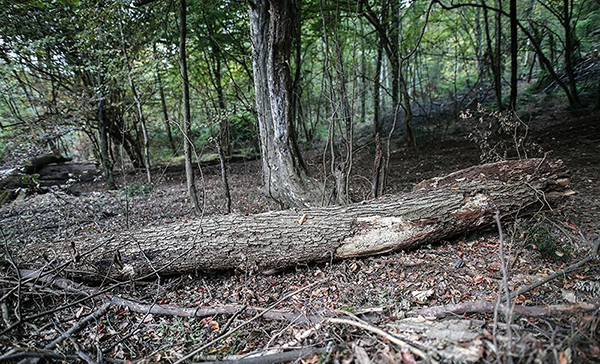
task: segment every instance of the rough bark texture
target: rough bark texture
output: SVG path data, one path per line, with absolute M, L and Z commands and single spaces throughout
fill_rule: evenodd
M 100 155 L 106 183 L 108 189 L 115 189 L 116 185 L 112 171 L 113 165 L 109 155 L 108 136 L 107 124 L 105 116 L 104 100 L 104 96 L 102 92 L 102 85 L 103 81 L 102 76 L 98 77 L 99 92 L 97 106 L 97 123 L 100 146 Z
M 511 81 L 510 104 L 510 110 L 515 111 L 517 103 L 518 83 L 518 60 L 517 17 L 517 0 L 510 0 L 510 21 L 511 67 Z
M 260 137 L 263 178 L 267 194 L 283 205 L 305 207 L 318 204 L 321 200 L 321 189 L 317 181 L 309 177 L 303 167 L 294 141 L 291 84 L 290 65 L 291 48 L 296 12 L 296 8 L 292 0 L 279 1 L 271 0 L 249 1 L 250 8 L 249 13 L 253 54 L 253 69 Z
M 157 86 L 161 103 L 161 109 L 166 132 L 167 132 L 167 138 L 172 152 L 175 153 L 177 152 L 177 147 L 174 141 L 170 124 L 164 89 L 161 76 L 158 62 L 156 62 L 156 70 L 155 68 Z M 156 42 L 153 45 L 153 53 L 156 60 L 160 59 L 157 53 L 156 46 Z
M 195 184 L 195 179 L 192 160 L 193 144 L 191 129 L 191 112 L 190 107 L 189 84 L 187 69 L 186 40 L 187 26 L 187 7 L 186 0 L 180 0 L 180 40 L 179 44 L 180 70 L 182 79 L 182 83 L 183 119 L 184 149 L 185 161 L 186 181 L 189 197 L 196 213 L 200 214 L 201 210 L 197 195 Z
M 142 229 L 110 236 L 91 237 L 77 242 L 58 242 L 24 249 L 19 259 L 22 266 L 45 261 L 37 257 L 42 253 L 48 259 L 56 258 L 56 262 L 77 261 L 73 266 L 82 274 L 88 271 L 92 276 L 138 277 L 150 274 L 156 270 L 164 274 L 174 274 L 198 270 L 205 271 L 238 268 L 244 270 L 283 268 L 311 262 L 370 255 L 405 249 L 455 236 L 493 223 L 496 209 L 504 216 L 519 212 L 519 216 L 542 208 L 547 202 L 552 203 L 564 196 L 568 181 L 561 169 L 562 161 L 529 160 L 502 162 L 469 168 L 439 179 L 430 180 L 420 184 L 415 191 L 402 195 L 340 207 L 316 208 L 299 211 L 287 210 L 247 216 L 233 215 L 208 217 Z

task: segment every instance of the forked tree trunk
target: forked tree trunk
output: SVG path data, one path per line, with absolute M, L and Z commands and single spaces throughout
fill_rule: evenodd
M 289 68 L 291 52 L 291 43 L 294 30 L 296 6 L 292 0 L 254 0 L 248 2 L 250 6 L 249 14 L 253 52 L 253 69 L 260 137 L 263 178 L 267 194 L 282 205 L 303 207 L 317 205 L 321 200 L 321 189 L 316 181 L 308 176 L 302 165 L 299 153 L 294 140 L 292 113 L 291 77 Z
M 157 271 L 163 274 L 176 274 L 198 270 L 203 271 L 234 269 L 247 270 L 281 268 L 314 262 L 384 253 L 450 238 L 492 224 L 497 209 L 504 216 L 518 213 L 519 217 L 543 207 L 543 203 L 552 203 L 568 194 L 568 180 L 562 170 L 562 161 L 529 160 L 502 162 L 469 168 L 441 178 L 422 182 L 413 192 L 372 201 L 339 207 L 316 208 L 299 211 L 287 210 L 247 216 L 237 215 L 216 216 L 150 227 L 137 231 L 121 233 L 114 236 L 96 236 L 72 243 L 63 241 L 25 248 L 19 259 L 22 266 L 38 262 L 42 265 L 52 258 L 57 263 L 73 260 L 78 262 L 71 265 L 81 277 L 85 271 L 97 279 L 107 276 L 120 278 L 145 276 Z M 41 252 L 46 258 L 39 258 Z

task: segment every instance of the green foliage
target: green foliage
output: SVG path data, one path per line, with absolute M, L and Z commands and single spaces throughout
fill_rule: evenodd
M 192 319 L 186 319 L 179 317 L 175 317 L 173 318 L 161 319 L 155 334 L 160 340 L 163 347 L 165 348 L 169 348 L 175 345 L 187 344 L 194 343 L 200 340 L 204 337 L 203 326 L 200 320 Z
M 129 198 L 134 197 L 145 196 L 149 195 L 152 191 L 153 187 L 151 184 L 145 184 L 137 182 L 130 185 L 126 186 L 120 190 L 121 198 Z
M 16 193 L 12 191 L 8 190 L 2 190 L 4 191 L 0 191 L 0 206 L 3 204 L 8 203 L 14 200 L 16 196 Z
M 6 149 L 6 146 L 4 141 L 3 139 L 5 138 L 0 137 L 0 163 L 4 158 L 5 153 Z
M 165 132 L 165 118 L 157 82 L 160 77 L 167 112 L 174 134 L 178 136 L 181 104 L 181 80 L 178 56 L 177 2 L 158 1 L 149 6 L 135 7 L 127 0 L 63 0 L 57 1 L 22 0 L 0 0 L 0 155 L 5 161 L 27 149 L 33 154 L 48 152 L 59 143 L 70 149 L 83 138 L 93 148 L 98 148 L 97 123 L 99 95 L 104 99 L 107 119 L 112 123 L 110 139 L 118 147 L 127 136 L 139 153 L 139 118 L 129 82 L 131 77 L 141 100 L 150 135 L 153 162 L 168 161 L 172 154 Z M 374 86 L 380 83 L 381 93 L 380 115 L 387 117 L 393 113 L 389 56 L 384 55 L 382 74 L 375 80 L 378 47 L 384 43 L 368 18 L 367 8 L 380 20 L 388 35 L 398 36 L 398 56 L 404 56 L 415 50 L 402 64 L 402 70 L 415 111 L 429 121 L 438 112 L 452 110 L 454 118 L 476 96 L 488 93 L 483 103 L 490 102 L 490 66 L 493 51 L 487 49 L 482 8 L 467 7 L 445 11 L 435 4 L 421 38 L 429 1 L 369 1 L 358 7 L 356 1 L 301 1 L 300 44 L 292 38 L 289 70 L 299 102 L 294 112 L 296 133 L 301 141 L 318 141 L 328 137 L 330 121 L 340 121 L 338 95 L 343 82 L 349 92 L 352 125 L 371 127 L 375 109 L 373 100 Z M 188 33 L 187 47 L 191 94 L 193 136 L 197 148 L 212 147 L 216 129 L 212 119 L 219 111 L 227 110 L 231 144 L 234 149 L 258 147 L 251 50 L 247 3 L 240 1 L 188 0 Z M 519 20 L 541 44 L 541 49 L 560 75 L 564 75 L 565 33 L 560 19 L 563 3 L 553 1 L 519 3 Z M 575 30 L 575 64 L 582 69 L 594 69 L 579 61 L 588 59 L 600 45 L 600 33 L 596 30 L 600 19 L 600 6 L 597 2 L 578 0 L 574 2 L 572 25 Z M 531 82 L 538 85 L 532 92 L 540 92 L 553 84 L 548 71 L 540 66 L 530 40 L 519 31 L 519 76 L 532 75 Z M 579 85 L 585 100 L 593 100 L 597 90 L 595 74 L 589 74 Z M 502 78 L 508 78 L 508 37 L 505 29 L 500 44 Z M 490 10 L 487 15 L 492 43 L 495 35 L 494 12 Z M 398 29 L 390 29 L 392 12 L 398 15 Z M 504 30 L 508 19 L 502 16 L 500 25 Z M 79 141 L 67 136 L 78 131 Z M 28 145 L 23 149 L 14 148 L 13 144 Z
M 235 147 L 242 148 L 250 146 L 254 147 L 258 144 L 257 139 L 257 129 L 254 117 L 248 112 L 244 112 L 230 115 L 228 119 L 232 136 L 231 144 Z
M 40 187 L 40 175 L 36 173 L 35 174 L 29 175 L 23 175 L 21 178 L 21 184 L 28 187 L 36 189 Z
M 518 241 L 525 247 L 537 251 L 543 259 L 553 261 L 566 261 L 573 252 L 573 250 L 570 246 L 560 245 L 553 235 L 551 230 L 539 224 L 526 224 L 523 229 Z
M 345 306 L 341 306 L 339 309 L 342 311 L 343 311 L 353 314 L 357 311 L 356 310 L 354 307 Z

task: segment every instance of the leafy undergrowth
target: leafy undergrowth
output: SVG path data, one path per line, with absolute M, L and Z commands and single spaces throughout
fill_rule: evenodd
M 441 305 L 496 302 L 503 277 L 497 231 L 490 230 L 406 252 L 306 266 L 268 275 L 236 271 L 213 274 L 194 272 L 187 275 L 118 283 L 108 280 L 99 284 L 108 292 L 57 287 L 41 280 L 19 281 L 9 255 L 25 244 L 41 244 L 52 239 L 67 239 L 84 234 L 107 234 L 191 217 L 181 175 L 158 172 L 151 192 L 138 180 L 121 181 L 122 191 L 102 192 L 100 183 L 77 186 L 80 196 L 57 193 L 24 197 L 0 209 L 5 258 L 2 262 L 0 345 L 3 353 L 44 352 L 40 351 L 72 326 L 88 317 L 113 296 L 131 299 L 149 309 L 164 304 L 179 308 L 233 307 L 232 313 L 193 317 L 151 314 L 112 304 L 82 328 L 48 350 L 55 354 L 76 355 L 70 359 L 83 361 L 86 354 L 96 362 L 173 362 L 202 347 L 190 360 L 200 361 L 242 358 L 249 353 L 263 353 L 312 347 L 320 349 L 297 360 L 306 363 L 364 363 L 465 362 L 494 362 L 499 355 L 502 362 L 545 363 L 594 362 L 599 356 L 599 310 L 571 309 L 555 315 L 538 316 L 516 313 L 506 316 L 501 306 L 496 318 L 492 310 L 430 318 L 413 317 L 417 310 Z M 555 157 L 563 158 L 572 172 L 573 189 L 579 192 L 565 204 L 551 212 L 541 212 L 529 220 L 504 221 L 509 289 L 513 292 L 583 259 L 590 250 L 589 242 L 598 240 L 600 142 L 593 115 L 565 123 L 547 123 L 536 130 L 537 142 Z M 473 145 L 459 138 L 449 143 L 424 147 L 417 153 L 399 149 L 392 152 L 390 192 L 407 191 L 415 182 L 477 163 L 478 151 Z M 583 302 L 598 302 L 600 287 L 598 260 L 591 260 L 580 268 L 514 297 L 514 303 L 520 306 L 572 305 Z M 230 167 L 234 213 L 256 213 L 276 208 L 261 194 L 259 162 L 243 162 Z M 204 189 L 206 214 L 223 212 L 218 169 L 204 169 Z M 260 317 L 259 307 L 296 315 L 282 319 Z M 368 178 L 372 156 L 366 153 L 357 156 L 356 163 Z M 368 197 L 369 188 L 357 178 L 352 190 L 358 198 Z M 388 336 L 357 326 L 356 322 L 383 330 Z

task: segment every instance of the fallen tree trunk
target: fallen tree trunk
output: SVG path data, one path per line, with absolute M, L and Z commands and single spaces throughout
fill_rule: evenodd
M 96 169 L 94 163 L 64 163 L 71 161 L 72 158 L 48 154 L 36 157 L 24 163 L 23 168 L 14 168 L 6 170 L 0 170 L 0 204 L 4 203 L 8 203 L 14 200 L 21 189 L 25 189 L 30 193 L 45 193 L 49 191 L 49 186 L 63 186 L 60 188 L 65 189 L 65 184 L 70 181 L 81 181 L 81 182 L 93 180 L 96 175 Z
M 45 257 L 43 262 L 53 258 L 57 262 L 72 261 L 80 276 L 85 273 L 95 277 L 109 276 L 120 278 L 160 274 L 177 274 L 196 270 L 205 271 L 232 269 L 253 270 L 276 269 L 314 262 L 377 254 L 408 248 L 445 239 L 492 224 L 497 209 L 503 217 L 518 212 L 520 216 L 542 208 L 569 194 L 567 179 L 561 161 L 529 160 L 493 163 L 469 168 L 442 178 L 421 183 L 414 192 L 346 206 L 315 208 L 299 211 L 286 210 L 247 216 L 236 215 L 214 216 L 146 228 L 138 231 L 120 233 L 113 236 L 96 236 L 74 242 L 60 241 L 26 249 L 20 256 L 20 265 L 43 253 Z
M 45 154 L 36 157 L 26 162 L 22 170 L 23 173 L 30 174 L 39 173 L 42 169 L 48 165 L 53 164 L 58 164 L 70 161 L 73 159 L 69 157 L 64 157 L 60 155 L 49 154 Z

